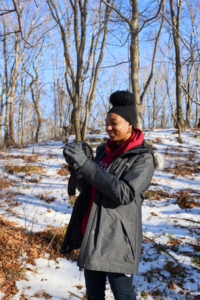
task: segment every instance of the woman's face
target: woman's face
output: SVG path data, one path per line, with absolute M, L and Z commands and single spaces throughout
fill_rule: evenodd
M 114 113 L 108 113 L 106 119 L 106 131 L 108 134 L 111 141 L 115 141 L 117 145 L 122 145 L 125 141 L 129 139 L 132 134 L 132 125 L 123 118 L 120 116 Z

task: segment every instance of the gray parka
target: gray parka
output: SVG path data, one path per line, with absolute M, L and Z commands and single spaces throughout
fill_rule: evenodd
M 71 252 L 72 250 L 80 248 L 78 262 L 78 266 L 85 269 L 120 273 L 137 274 L 139 263 L 141 250 L 142 236 L 142 226 L 141 205 L 144 199 L 144 192 L 150 185 L 155 168 L 154 163 L 154 156 L 152 148 L 148 146 L 143 141 L 143 144 L 133 148 L 117 157 L 109 166 L 106 170 L 101 169 L 98 164 L 105 155 L 105 145 L 101 146 L 97 148 L 96 162 L 89 159 L 82 168 L 77 177 L 77 187 L 81 192 L 76 201 L 61 251 L 64 254 Z M 90 214 L 84 237 L 81 232 L 81 224 L 88 207 L 91 193 L 92 185 L 96 187 L 97 190 Z

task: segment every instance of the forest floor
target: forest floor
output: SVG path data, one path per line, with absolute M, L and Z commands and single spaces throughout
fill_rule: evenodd
M 64 300 L 86 299 L 84 277 L 76 265 L 77 252 L 72 253 L 68 260 L 60 255 L 59 251 L 72 211 L 75 197 L 68 198 L 67 187 L 69 176 L 62 154 L 64 143 L 60 140 L 52 140 L 34 145 L 34 155 L 32 145 L 22 148 L 16 148 L 0 150 L 0 299 L 31 300 L 41 299 Z M 144 131 L 146 142 L 152 143 L 153 148 L 165 156 L 165 169 L 156 171 L 142 207 L 143 231 L 143 240 L 141 258 L 139 268 L 139 274 L 134 276 L 135 291 L 138 299 L 200 299 L 200 138 L 200 133 L 188 130 L 182 133 L 183 144 L 178 144 L 175 129 Z M 106 299 L 110 300 L 114 298 L 107 281 Z M 106 134 L 89 136 L 104 138 Z M 71 142 L 75 136 L 70 136 Z

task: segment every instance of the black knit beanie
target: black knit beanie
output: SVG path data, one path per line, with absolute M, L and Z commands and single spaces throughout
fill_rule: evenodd
M 113 113 L 117 114 L 123 118 L 133 126 L 134 129 L 136 126 L 136 120 L 137 114 L 135 108 L 135 98 L 133 94 L 128 91 L 117 91 L 113 93 L 112 93 L 110 97 L 110 103 L 114 106 L 107 112 L 109 113 Z

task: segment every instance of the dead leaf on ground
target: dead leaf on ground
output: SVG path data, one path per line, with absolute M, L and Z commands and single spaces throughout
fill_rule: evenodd
M 180 195 L 175 202 L 175 204 L 179 204 L 177 205 L 182 209 L 197 207 L 200 207 L 200 203 L 197 202 L 192 199 L 191 200 L 191 195 L 188 193 L 184 191 L 182 191 Z
M 176 197 L 172 194 L 170 194 L 162 190 L 153 190 L 149 189 L 145 191 L 145 199 L 152 200 L 150 199 L 154 200 L 161 201 L 161 198 L 174 198 Z
M 35 259 L 43 257 L 45 253 L 49 253 L 49 259 L 55 260 L 62 255 L 60 255 L 60 248 L 64 238 L 66 231 L 67 226 L 58 228 L 50 226 L 47 230 L 38 233 L 28 232 L 22 227 L 14 227 L 18 224 L 8 221 L 0 217 L 0 263 L 0 283 L 5 282 L 1 287 L 1 292 L 5 294 L 0 300 L 11 299 L 7 297 L 14 296 L 18 291 L 15 285 L 15 281 L 24 279 L 25 274 L 28 269 L 22 268 L 22 264 L 29 263 L 35 266 Z M 23 260 L 23 262 L 19 259 L 23 253 L 26 253 L 26 256 Z M 51 246 L 49 248 L 49 244 L 52 240 Z M 29 270 L 34 272 L 34 270 L 29 269 Z M 54 240 L 52 241 L 53 236 Z M 21 251 L 23 248 L 23 252 Z
M 69 175 L 70 174 L 68 170 L 66 165 L 62 167 L 61 167 L 59 171 L 56 173 L 61 176 L 65 176 L 65 177 Z
M 151 212 L 151 215 L 153 216 L 157 216 L 159 215 L 154 212 Z
M 47 197 L 47 196 L 42 194 L 39 194 L 35 196 L 41 199 L 39 200 L 41 200 L 49 204 L 52 202 L 53 202 L 57 199 L 54 197 Z
M 188 159 L 192 161 L 192 163 L 191 164 L 188 160 L 184 162 L 176 162 L 175 166 L 171 167 L 171 166 L 165 168 L 165 171 L 168 172 L 172 173 L 176 176 L 189 177 L 194 176 L 194 174 L 199 174 L 200 172 L 200 166 L 197 166 L 199 165 L 193 163 L 193 160 L 190 156 Z
M 0 189 L 6 189 L 8 188 L 16 185 L 16 182 L 13 180 L 8 179 L 7 177 L 2 177 L 4 178 L 0 178 Z
M 176 239 L 171 239 L 171 241 L 170 241 L 173 246 L 180 245 L 182 242 L 180 240 Z
M 167 285 L 168 288 L 171 289 L 176 289 L 176 288 L 175 284 L 173 280 L 171 280 Z

